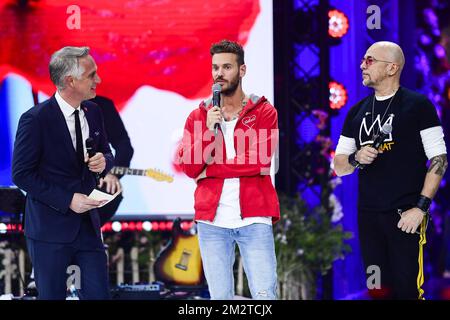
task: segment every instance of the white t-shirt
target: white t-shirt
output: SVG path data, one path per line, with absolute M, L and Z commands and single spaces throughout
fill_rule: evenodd
M 242 219 L 241 217 L 240 200 L 239 196 L 240 192 L 240 182 L 239 178 L 231 178 L 229 179 L 224 179 L 224 183 L 215 218 L 213 222 L 203 220 L 199 220 L 199 222 L 205 223 L 224 228 L 237 228 L 246 226 L 255 223 L 262 223 L 272 225 L 272 217 L 253 217 Z M 234 144 L 234 130 L 238 120 L 238 118 L 230 121 L 222 121 L 221 125 L 222 133 L 223 131 L 227 159 L 233 159 L 236 155 Z

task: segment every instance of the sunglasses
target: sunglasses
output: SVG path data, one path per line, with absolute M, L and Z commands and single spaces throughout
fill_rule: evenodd
M 377 62 L 393 63 L 395 62 L 389 61 L 379 60 L 371 56 L 367 56 L 367 57 L 361 59 L 361 64 L 365 63 L 367 66 L 371 66 L 373 64 Z

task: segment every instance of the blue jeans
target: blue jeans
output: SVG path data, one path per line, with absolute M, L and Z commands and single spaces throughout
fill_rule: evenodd
M 201 255 L 204 270 L 210 293 L 211 299 L 218 300 L 231 300 L 234 296 L 234 279 L 233 268 L 235 257 L 235 245 L 238 244 L 249 286 L 251 293 L 253 299 L 276 299 L 277 283 L 277 269 L 272 226 L 267 224 L 257 223 L 243 227 L 234 229 L 218 227 L 199 222 L 197 228 Z

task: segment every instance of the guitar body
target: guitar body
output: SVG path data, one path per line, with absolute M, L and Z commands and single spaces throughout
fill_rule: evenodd
M 190 234 L 183 231 L 180 226 L 180 218 L 174 221 L 172 238 L 167 245 L 157 256 L 154 266 L 154 270 L 156 279 L 163 282 L 167 285 L 172 285 L 195 286 L 200 285 L 204 282 L 203 269 L 197 235 Z

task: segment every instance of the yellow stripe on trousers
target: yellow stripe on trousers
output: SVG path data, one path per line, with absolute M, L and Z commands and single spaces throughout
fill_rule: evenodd
M 423 255 L 423 245 L 426 244 L 426 233 L 425 235 L 426 229 L 427 217 L 424 217 L 420 227 L 420 231 L 419 250 L 419 255 L 418 260 L 419 266 L 419 270 L 417 278 L 417 287 L 419 294 L 418 299 L 421 300 L 425 300 L 424 295 L 423 297 L 424 292 L 425 291 L 421 288 L 424 282 L 424 276 Z

